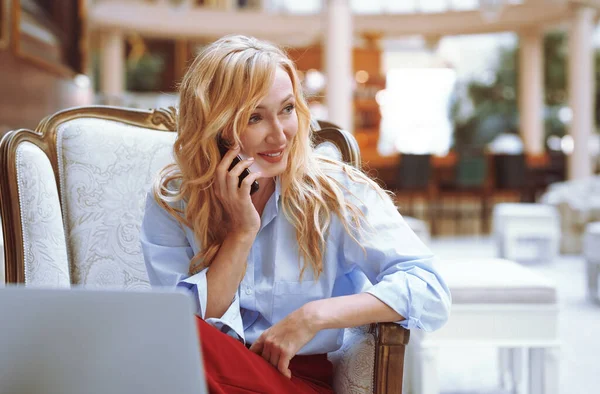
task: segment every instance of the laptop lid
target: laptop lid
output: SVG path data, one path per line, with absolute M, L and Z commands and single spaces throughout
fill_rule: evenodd
M 36 289 L 20 287 L 0 289 L 0 393 L 90 394 L 127 393 L 163 394 L 168 393 L 207 393 L 202 365 L 201 352 L 194 319 L 192 301 L 187 294 L 176 292 L 129 292 L 114 290 L 65 289 Z

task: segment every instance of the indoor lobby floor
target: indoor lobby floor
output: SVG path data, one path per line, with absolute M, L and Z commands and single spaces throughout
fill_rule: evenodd
M 585 263 L 583 257 L 572 255 L 562 255 L 555 262 L 543 264 L 528 264 L 527 266 L 555 281 L 557 285 L 560 311 L 559 323 L 560 337 L 562 342 L 560 372 L 560 394 L 594 394 L 599 392 L 600 382 L 600 306 L 592 303 L 586 299 Z M 497 358 L 495 349 L 491 348 L 462 349 L 460 353 L 446 349 L 442 350 L 439 361 L 439 376 L 442 394 L 502 394 L 510 392 L 498 389 Z M 492 237 L 463 237 L 461 238 L 437 238 L 430 241 L 430 248 L 440 258 L 483 258 L 496 257 L 496 249 Z

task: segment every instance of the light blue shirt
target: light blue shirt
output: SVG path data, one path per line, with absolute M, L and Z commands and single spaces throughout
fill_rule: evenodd
M 349 190 L 345 194 L 364 214 L 368 224 L 359 239 L 360 246 L 347 234 L 338 218 L 334 214 L 323 258 L 323 272 L 316 282 L 310 267 L 305 270 L 303 280 L 299 281 L 300 262 L 295 230 L 282 212 L 280 183 L 278 178 L 275 191 L 266 204 L 261 219 L 261 227 L 248 256 L 246 273 L 228 310 L 219 318 L 205 319 L 208 323 L 248 343 L 253 343 L 263 332 L 292 312 L 310 301 L 358 293 L 366 291 L 384 302 L 406 319 L 397 323 L 408 329 L 420 328 L 429 332 L 438 329 L 447 321 L 450 311 L 451 299 L 448 287 L 433 267 L 434 256 L 412 231 L 398 212 L 390 198 L 383 198 L 371 186 L 353 181 L 344 173 L 331 174 Z M 142 248 L 150 281 L 153 286 L 186 287 L 193 293 L 197 303 L 197 314 L 204 318 L 208 296 L 206 275 L 208 268 L 192 276 L 188 274 L 190 260 L 199 250 L 192 230 L 180 224 L 154 201 L 153 195 L 148 195 L 141 233 Z M 319 332 L 298 354 L 328 353 L 340 348 L 344 330 L 328 329 Z

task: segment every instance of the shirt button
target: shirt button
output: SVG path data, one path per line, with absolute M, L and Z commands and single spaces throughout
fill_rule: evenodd
M 250 288 L 246 288 L 245 293 L 248 295 L 252 294 L 252 290 Z

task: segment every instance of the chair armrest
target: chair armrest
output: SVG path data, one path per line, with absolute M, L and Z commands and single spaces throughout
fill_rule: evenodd
M 383 394 L 402 393 L 405 348 L 409 341 L 410 331 L 394 323 L 379 323 L 371 326 L 375 331 L 375 358 L 374 383 L 373 394 Z

